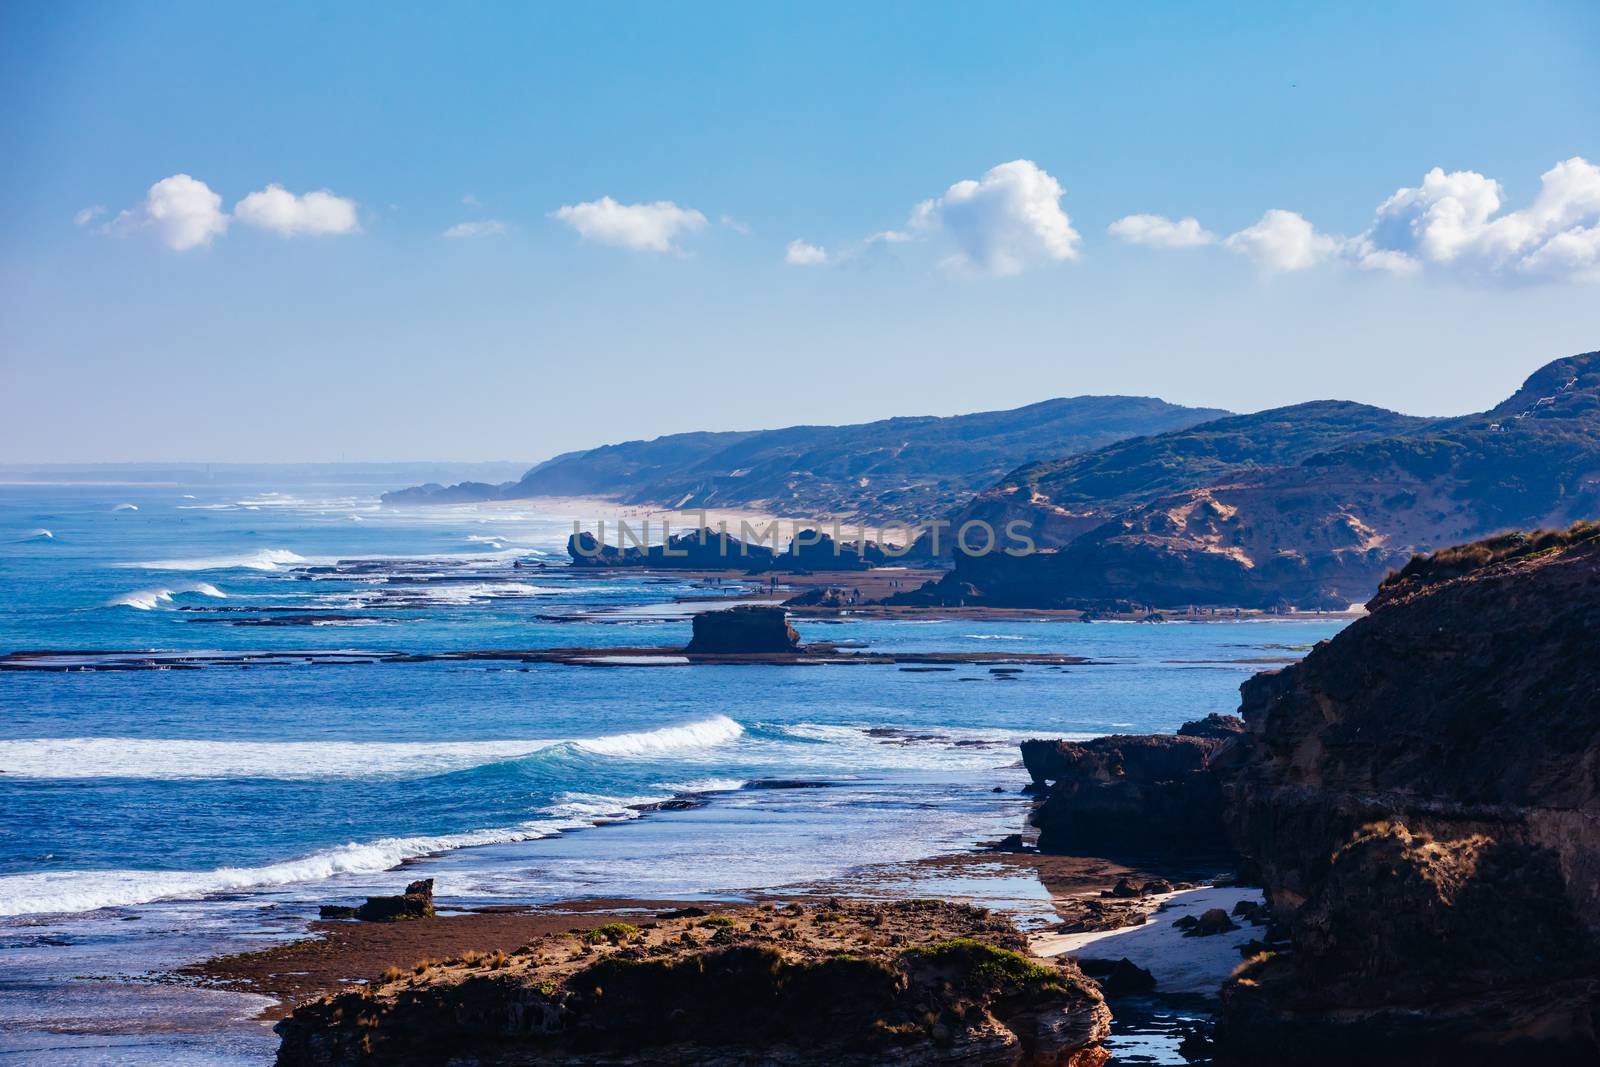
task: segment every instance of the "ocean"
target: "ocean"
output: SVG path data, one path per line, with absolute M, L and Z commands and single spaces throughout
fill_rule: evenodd
M 237 665 L 152 670 L 0 672 L 0 1063 L 271 1063 L 274 1038 L 249 1019 L 257 999 L 162 981 L 173 966 L 295 937 L 323 903 L 349 903 L 430 875 L 443 906 L 544 902 L 580 897 L 682 898 L 815 884 L 875 865 L 916 860 L 1021 829 L 1027 809 L 1018 740 L 1172 730 L 1186 720 L 1236 708 L 1239 682 L 1335 633 L 1343 622 L 1318 619 L 1151 625 L 954 619 L 798 621 L 802 636 L 879 650 L 1065 652 L 1094 662 L 1000 676 L 983 667 L 912 673 L 890 665 L 596 667 L 468 661 L 381 662 L 383 655 L 480 649 L 683 644 L 700 585 L 688 577 L 590 574 L 568 568 L 562 548 L 574 517 L 512 506 L 381 508 L 370 485 L 193 485 L 0 485 L 0 650 L 280 653 Z M 650 806 L 688 793 L 704 801 L 682 811 Z

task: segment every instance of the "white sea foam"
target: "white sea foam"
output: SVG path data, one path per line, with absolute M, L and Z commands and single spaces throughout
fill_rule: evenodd
M 112 508 L 112 512 L 135 512 L 139 510 L 137 504 L 127 503 L 120 503 Z
M 79 737 L 0 741 L 0 774 L 33 779 L 128 778 L 145 779 L 211 779 L 256 778 L 292 780 L 395 776 L 414 777 L 450 772 L 527 756 L 563 743 L 583 752 L 617 758 L 650 757 L 681 750 L 707 747 L 738 738 L 744 729 L 730 718 L 720 717 L 642 732 L 582 739 L 517 739 L 445 742 L 253 741 Z
M 921 725 L 882 729 L 874 734 L 868 727 L 810 723 L 770 725 L 761 730 L 778 738 L 816 743 L 814 758 L 801 760 L 789 745 L 775 754 L 778 768 L 812 764 L 825 768 L 832 767 L 869 770 L 887 767 L 918 770 L 937 768 L 966 769 L 989 769 L 1014 762 L 1017 757 L 1016 745 L 1022 740 L 1039 735 L 1037 729 L 1018 730 Z M 1071 740 L 1087 740 L 1101 734 L 1051 730 L 1048 736 Z
M 122 594 L 112 598 L 107 602 L 107 606 L 122 606 L 147 611 L 172 602 L 175 597 L 187 594 L 194 594 L 214 598 L 226 598 L 226 594 L 212 584 L 204 582 L 195 582 L 168 588 L 157 588 L 137 590 Z
M 677 749 L 709 747 L 738 739 L 744 732 L 744 726 L 727 716 L 718 715 L 707 719 L 682 725 L 642 732 L 622 734 L 576 741 L 575 747 L 591 753 L 621 757 L 648 756 Z
M 967 634 L 963 635 L 966 639 L 979 640 L 1001 640 L 1016 641 L 1027 640 L 1027 637 L 1019 635 L 991 634 Z
M 349 843 L 283 862 L 247 868 L 229 867 L 205 871 L 151 871 L 129 870 L 67 871 L 0 876 L 0 917 L 25 914 L 81 912 L 176 898 L 196 898 L 215 893 L 323 880 L 341 875 L 378 873 L 395 867 L 406 860 L 463 848 L 536 840 L 581 827 L 632 820 L 641 816 L 640 806 L 667 799 L 670 794 L 615 797 L 602 794 L 572 792 L 559 794 L 536 818 L 509 826 L 446 834 L 391 837 L 363 843 Z
M 452 582 L 406 587 L 399 595 L 407 597 L 416 596 L 434 603 L 447 604 L 469 604 L 475 601 L 557 594 L 565 591 L 559 588 L 535 585 L 521 582 Z
M 466 847 L 534 840 L 574 827 L 570 820 L 535 820 L 508 827 L 449 834 L 386 838 L 364 843 L 350 843 L 291 860 L 255 867 L 228 867 L 205 871 L 155 871 L 123 870 L 47 872 L 0 877 L 0 916 L 42 913 L 79 912 L 173 898 L 193 898 L 219 892 L 321 880 L 343 874 L 374 873 L 390 869 L 406 859 Z
M 679 782 L 672 781 L 655 783 L 654 787 L 675 794 L 726 792 L 742 788 L 748 780 L 742 778 L 705 778 Z
M 243 569 L 262 571 L 274 571 L 281 567 L 307 563 L 305 558 L 289 550 L 270 548 L 251 553 L 229 556 L 201 558 L 161 560 L 116 564 L 120 567 L 134 569 L 187 572 L 192 571 Z

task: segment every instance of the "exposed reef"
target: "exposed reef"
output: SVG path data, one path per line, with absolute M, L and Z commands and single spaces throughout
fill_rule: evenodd
M 468 650 L 442 653 L 410 653 L 392 650 L 217 652 L 155 652 L 140 650 L 26 650 L 0 655 L 0 671 L 83 672 L 112 671 L 285 668 L 313 666 L 357 666 L 441 663 L 476 663 L 492 665 L 485 669 L 514 670 L 526 665 L 541 664 L 593 667 L 658 667 L 700 665 L 777 665 L 781 666 L 844 665 L 971 665 L 1060 667 L 1092 663 L 1088 658 L 1068 654 L 993 652 L 878 652 L 819 642 L 775 652 L 689 652 L 681 646 L 630 646 Z

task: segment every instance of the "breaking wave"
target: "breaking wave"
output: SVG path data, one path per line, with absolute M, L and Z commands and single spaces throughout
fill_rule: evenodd
M 744 727 L 723 715 L 651 731 L 581 739 L 516 739 L 454 742 L 238 741 L 96 737 L 0 740 L 0 774 L 37 779 L 129 778 L 134 779 L 217 779 L 254 778 L 282 780 L 429 776 L 525 757 L 562 745 L 573 751 L 615 758 L 652 757 L 680 750 L 704 748 L 738 739 Z
M 391 869 L 406 860 L 462 848 L 536 840 L 581 827 L 636 818 L 641 814 L 628 805 L 666 798 L 610 798 L 593 795 L 572 796 L 545 809 L 543 817 L 503 827 L 444 834 L 389 837 L 323 849 L 295 859 L 253 867 L 226 867 L 205 871 L 104 870 L 43 872 L 0 877 L 0 916 L 90 911 L 110 907 L 129 906 L 165 899 L 202 897 L 215 893 L 322 880 L 340 875 L 376 873 Z
M 107 606 L 119 606 L 148 611 L 172 602 L 175 597 L 187 594 L 192 594 L 221 599 L 226 598 L 226 594 L 212 584 L 204 582 L 196 582 L 169 588 L 157 588 L 137 590 L 122 594 L 112 598 L 107 602 Z
M 231 556 L 190 559 L 171 559 L 118 564 L 122 568 L 178 572 L 241 569 L 264 571 L 273 571 L 283 567 L 307 562 L 304 557 L 284 549 L 264 549 L 257 552 Z

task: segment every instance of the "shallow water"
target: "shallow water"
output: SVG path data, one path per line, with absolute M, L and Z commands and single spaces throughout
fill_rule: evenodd
M 596 667 L 445 662 L 282 665 L 132 672 L 0 673 L 0 916 L 0 1046 L 36 1061 L 61 1038 L 57 1062 L 95 1062 L 76 1046 L 110 1030 L 153 1062 L 180 1062 L 190 1034 L 214 1031 L 235 1001 L 69 980 L 78 975 L 152 973 L 204 955 L 292 935 L 319 904 L 395 888 L 425 868 L 450 903 L 538 901 L 585 895 L 684 896 L 817 882 L 869 864 L 913 859 L 1021 828 L 1019 738 L 1168 730 L 1208 712 L 1233 710 L 1243 678 L 1335 632 L 1339 623 L 1318 620 L 1156 626 L 1015 621 L 800 622 L 806 640 L 849 640 L 873 649 L 1063 652 L 1095 663 L 994 676 L 985 668 L 914 674 L 889 665 Z M 478 648 L 678 644 L 688 639 L 689 620 L 643 609 L 709 591 L 683 579 L 572 574 L 559 554 L 571 520 L 500 507 L 389 511 L 359 490 L 271 493 L 207 487 L 0 487 L 0 649 L 76 649 L 445 651 Z M 235 1062 L 269 1062 L 271 1043 L 250 1023 L 233 1034 Z M 713 794 L 707 806 L 640 817 L 636 806 L 689 791 Z M 346 616 L 333 625 L 239 625 L 243 621 L 322 613 Z M 761 779 L 814 779 L 829 788 L 794 790 L 739 788 Z M 419 869 L 392 870 L 401 859 L 426 855 Z

